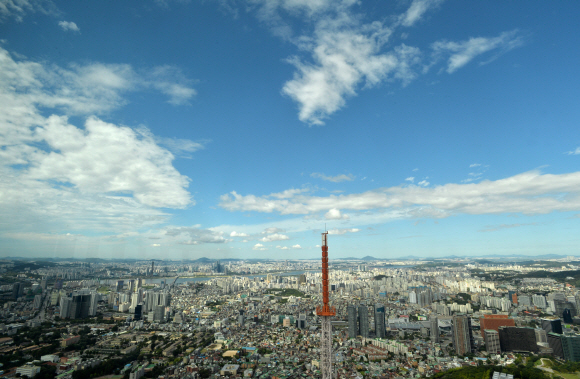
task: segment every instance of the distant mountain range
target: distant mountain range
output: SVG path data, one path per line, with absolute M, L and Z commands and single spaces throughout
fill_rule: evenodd
M 361 258 L 354 257 L 336 258 L 330 260 L 343 261 L 351 260 L 358 261 L 366 261 L 364 262 L 376 261 L 427 260 L 435 260 L 439 261 L 450 260 L 465 259 L 473 261 L 490 260 L 494 262 L 499 259 L 510 259 L 510 261 L 538 260 L 553 259 L 565 259 L 567 255 L 550 254 L 534 255 L 512 254 L 491 254 L 484 256 L 461 256 L 453 255 L 441 257 L 426 257 L 410 256 L 400 257 L 378 258 L 371 256 L 365 256 Z M 104 263 L 109 262 L 126 263 L 150 261 L 161 262 L 201 263 L 206 264 L 218 261 L 225 262 L 233 262 L 242 261 L 255 262 L 282 261 L 287 259 L 249 259 L 235 258 L 215 259 L 206 257 L 202 257 L 197 259 L 183 260 L 140 259 L 129 258 L 117 259 L 87 258 L 34 257 L 36 258 L 11 256 L 0 258 L 2 260 L 40 261 L 49 262 L 58 262 L 67 261 L 93 263 Z M 318 260 L 321 258 L 317 257 L 309 259 L 300 259 L 303 260 Z M 575 260 L 580 260 L 580 257 L 574 256 Z M 297 259 L 289 259 L 292 261 Z

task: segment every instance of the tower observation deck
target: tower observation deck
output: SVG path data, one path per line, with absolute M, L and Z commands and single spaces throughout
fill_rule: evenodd
M 322 379 L 332 379 L 332 332 L 331 317 L 336 315 L 336 308 L 329 306 L 329 297 L 328 252 L 328 247 L 327 242 L 328 232 L 322 233 L 322 241 L 321 245 L 322 251 L 322 280 L 323 302 L 322 307 L 317 307 L 316 312 L 321 319 L 321 339 L 320 343 L 321 349 L 321 353 L 320 366 L 322 374 Z

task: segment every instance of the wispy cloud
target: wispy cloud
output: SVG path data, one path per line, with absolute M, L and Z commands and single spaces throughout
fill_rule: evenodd
M 77 23 L 66 21 L 61 21 L 57 24 L 65 31 L 81 32 L 80 31 L 80 30 L 76 24 Z
M 569 151 L 565 154 L 572 155 L 580 155 L 580 147 L 578 147 L 575 150 Z
M 344 174 L 339 175 L 335 176 L 328 176 L 322 173 L 312 173 L 310 176 L 314 178 L 319 178 L 323 180 L 328 181 L 334 182 L 336 183 L 344 181 L 350 181 L 354 180 L 355 177 L 353 175 L 349 174 L 348 175 Z
M 249 235 L 245 233 L 239 233 L 235 231 L 233 231 L 230 233 L 230 237 L 249 237 Z
M 279 241 L 286 240 L 290 239 L 290 237 L 286 235 L 282 234 L 275 233 L 273 234 L 269 234 L 264 237 L 260 239 L 260 241 L 265 242 Z
M 360 231 L 360 229 L 354 228 L 345 228 L 339 229 L 335 228 L 335 229 L 328 230 L 328 233 L 331 235 L 343 235 L 347 233 L 356 233 Z
M 514 224 L 503 224 L 495 226 L 487 226 L 486 229 L 479 230 L 479 232 L 490 232 L 497 231 L 505 229 L 515 228 L 523 226 L 537 225 L 537 223 L 525 223 L 521 224 L 518 223 Z
M 502 33 L 496 37 L 475 37 L 465 41 L 460 42 L 440 41 L 435 42 L 432 46 L 434 52 L 438 55 L 451 54 L 447 63 L 447 72 L 452 73 L 465 65 L 478 56 L 493 50 L 495 54 L 491 60 L 506 52 L 522 45 L 524 40 L 518 30 L 511 31 Z
M 254 250 L 263 251 L 267 250 L 267 248 L 262 244 L 258 243 L 254 245 L 252 249 Z
M 191 245 L 196 245 L 209 243 L 212 244 L 219 244 L 226 243 L 230 241 L 224 237 L 224 233 L 220 231 L 216 231 L 202 228 L 196 225 L 191 227 L 167 227 L 165 230 L 165 236 L 174 237 L 181 237 L 185 236 L 187 238 L 178 240 L 178 244 Z
M 326 119 L 345 106 L 347 100 L 362 91 L 386 82 L 407 85 L 424 73 L 441 58 L 449 55 L 448 72 L 453 72 L 464 65 L 476 56 L 492 50 L 496 52 L 485 64 L 503 53 L 521 45 L 522 39 L 516 31 L 506 32 L 495 38 L 475 38 L 462 42 L 437 41 L 433 44 L 434 58 L 431 63 L 426 63 L 431 53 L 426 54 L 417 47 L 392 41 L 397 35 L 403 40 L 407 37 L 406 33 L 394 33 L 400 28 L 413 26 L 441 4 L 443 0 L 413 0 L 407 10 L 390 18 L 378 20 L 357 12 L 358 1 L 352 0 L 312 0 L 250 0 L 259 18 L 271 29 L 272 33 L 295 45 L 300 53 L 286 60 L 295 67 L 294 77 L 283 85 L 282 92 L 298 104 L 298 118 L 303 122 L 313 125 L 323 125 Z M 302 25 L 303 29 L 295 30 L 295 25 Z M 298 19 L 300 23 L 294 23 L 292 19 Z
M 261 234 L 270 234 L 281 233 L 285 232 L 285 230 L 280 228 L 274 227 L 269 227 L 262 231 Z
M 10 18 L 14 18 L 18 22 L 22 22 L 24 16 L 28 13 L 32 13 L 37 12 L 45 14 L 56 15 L 60 13 L 52 0 L 0 0 L 0 21 Z
M 413 177 L 409 177 L 405 179 L 405 181 L 409 181 L 409 182 L 413 183 L 415 178 Z
M 425 13 L 431 8 L 433 8 L 441 3 L 444 0 L 414 0 L 411 5 L 408 9 L 404 14 L 400 16 L 401 24 L 404 26 L 408 27 L 413 25 L 420 20 Z
M 478 183 L 460 184 L 451 183 L 428 188 L 417 186 L 404 186 L 381 188 L 363 193 L 332 195 L 324 197 L 301 195 L 282 200 L 278 200 L 252 195 L 243 196 L 235 192 L 221 196 L 220 207 L 232 211 L 277 212 L 281 214 L 315 214 L 335 209 L 359 211 L 368 210 L 390 210 L 415 218 L 439 218 L 451 216 L 455 214 L 494 214 L 509 213 L 542 214 L 557 211 L 571 211 L 580 210 L 580 172 L 564 174 L 543 174 L 538 171 L 531 171 L 495 181 L 484 180 Z

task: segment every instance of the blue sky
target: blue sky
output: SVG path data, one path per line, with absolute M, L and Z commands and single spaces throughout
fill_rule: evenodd
M 0 255 L 9 256 L 195 259 L 201 257 L 226 258 L 318 258 L 320 234 L 327 226 L 331 257 L 372 256 L 383 258 L 505 254 L 580 254 L 580 157 L 579 8 L 577 3 L 456 1 L 422 0 L 388 1 L 272 0 L 73 2 L 22 0 L 0 0 L 0 199 Z

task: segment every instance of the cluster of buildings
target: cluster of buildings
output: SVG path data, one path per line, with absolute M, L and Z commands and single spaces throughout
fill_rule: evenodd
M 236 264 L 217 262 L 203 262 L 194 266 L 145 262 L 134 266 L 103 264 L 63 265 L 27 271 L 15 284 L 0 286 L 0 293 L 6 300 L 0 310 L 0 331 L 8 338 L 18 334 L 24 324 L 33 327 L 48 323 L 56 327 L 78 319 L 77 327 L 89 326 L 97 341 L 94 346 L 74 353 L 72 362 L 89 362 L 89 356 L 99 359 L 89 363 L 98 365 L 109 359 L 139 353 L 147 359 L 133 362 L 123 371 L 137 379 L 161 364 L 169 378 L 194 378 L 203 373 L 265 378 L 320 375 L 321 319 L 314 310 L 321 302 L 321 276 L 314 261 L 279 261 Z M 510 363 L 514 353 L 549 354 L 560 360 L 580 361 L 579 305 L 580 293 L 574 286 L 546 278 L 511 279 L 508 274 L 514 270 L 529 272 L 528 267 L 493 265 L 438 265 L 399 267 L 379 261 L 357 262 L 342 261 L 333 266 L 329 279 L 330 301 L 337 314 L 332 319 L 332 348 L 335 371 L 342 377 L 413 377 L 432 374 L 452 368 L 486 362 Z M 68 354 L 79 344 L 79 335 L 70 330 L 58 345 Z M 142 277 L 94 277 L 96 273 L 118 273 L 127 268 L 127 274 L 143 273 Z M 60 363 L 63 374 L 85 366 Z M 10 346 L 5 355 L 20 351 L 30 346 Z M 154 346 L 152 335 L 164 336 L 164 343 Z M 115 324 L 98 324 L 95 317 L 115 321 Z M 35 370 L 33 364 L 18 366 L 25 370 Z M 232 275 L 231 272 L 253 272 L 253 275 Z M 215 273 L 208 278 L 200 278 L 198 273 Z M 179 276 L 165 277 L 165 271 Z M 293 270 L 289 274 L 274 271 Z M 564 262 L 565 270 L 573 267 Z M 39 272 L 46 274 L 39 280 Z

